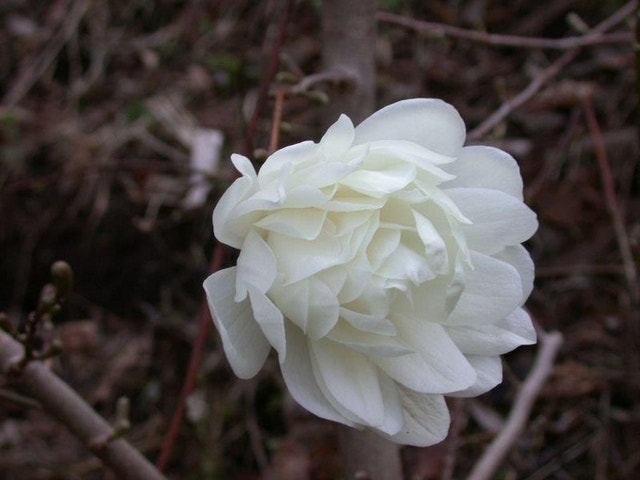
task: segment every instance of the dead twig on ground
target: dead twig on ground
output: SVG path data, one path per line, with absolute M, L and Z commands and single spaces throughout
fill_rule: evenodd
M 562 336 L 558 331 L 549 333 L 541 333 L 539 336 L 540 348 L 531 372 L 521 388 L 503 429 L 486 450 L 469 475 L 467 480 L 489 480 L 500 465 L 524 427 L 536 398 L 553 368 L 554 360 L 563 342 Z

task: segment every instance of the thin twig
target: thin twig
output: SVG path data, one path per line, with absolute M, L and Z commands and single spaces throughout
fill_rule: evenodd
M 279 141 L 283 110 L 286 91 L 284 88 L 278 88 L 275 94 L 275 101 L 272 124 L 269 146 L 268 150 L 270 154 L 276 151 L 278 147 Z
M 631 250 L 629 239 L 615 190 L 614 182 L 607 153 L 602 134 L 594 109 L 591 97 L 585 97 L 583 101 L 583 110 L 592 139 L 603 185 L 605 199 L 612 221 L 624 267 L 625 275 L 631 299 L 634 306 L 638 305 L 640 290 L 640 286 L 638 282 L 638 275 Z
M 124 439 L 115 440 L 95 448 L 96 440 L 112 434 L 114 429 L 99 415 L 72 389 L 39 361 L 30 362 L 25 368 L 16 373 L 12 367 L 24 354 L 24 347 L 6 333 L 0 330 L 0 372 L 6 374 L 10 383 L 22 392 L 36 400 L 46 412 L 63 424 L 109 468 L 122 480 L 166 480 L 164 476 L 141 454 Z
M 156 461 L 156 465 L 161 472 L 165 469 L 170 458 L 183 420 L 187 400 L 189 396 L 194 390 L 198 371 L 201 364 L 204 353 L 204 347 L 212 329 L 212 321 L 206 297 L 202 299 L 198 320 L 198 332 L 193 345 L 190 359 L 185 378 L 177 405 L 170 422 L 169 428 L 162 444 L 160 452 Z M 210 271 L 213 272 L 220 270 L 224 263 L 228 249 L 225 245 L 217 244 L 214 251 L 210 266 Z
M 212 330 L 212 321 L 211 316 L 206 298 L 203 298 L 200 309 L 198 324 L 198 333 L 193 346 L 186 375 L 176 409 L 171 419 L 169 428 L 163 442 L 156 464 L 161 471 L 165 469 L 170 457 L 183 420 L 187 399 L 194 389 L 198 370 L 202 362 L 205 344 Z M 269 66 L 262 80 L 257 104 L 246 132 L 245 146 L 246 154 L 252 155 L 254 140 L 258 121 L 266 103 L 269 86 L 277 70 L 279 56 L 282 45 L 286 36 L 286 29 L 293 6 L 293 0 L 288 0 L 284 8 L 284 12 L 279 25 L 279 34 L 271 53 Z M 222 244 L 217 243 L 211 261 L 209 270 L 211 274 L 222 268 L 229 252 L 229 248 Z
M 75 1 L 69 9 L 68 14 L 62 17 L 64 22 L 57 33 L 48 41 L 40 54 L 27 67 L 17 79 L 2 100 L 3 107 L 9 108 L 19 103 L 51 65 L 57 57 L 60 51 L 73 35 L 90 6 L 91 2 L 87 0 Z
M 493 441 L 473 468 L 466 480 L 486 480 L 491 478 L 515 442 L 517 437 L 522 431 L 529 416 L 532 407 L 539 392 L 552 371 L 555 358 L 563 341 L 562 335 L 558 332 L 540 333 L 540 347 L 532 370 L 529 376 L 522 386 L 503 429 Z
M 630 43 L 633 37 L 630 32 L 618 32 L 610 34 L 598 33 L 590 33 L 585 35 L 555 39 L 496 34 L 475 30 L 470 30 L 440 23 L 423 21 L 387 12 L 378 12 L 377 17 L 379 21 L 403 27 L 436 38 L 449 37 L 468 40 L 485 45 L 515 47 L 535 49 L 544 49 L 567 50 L 588 46 L 622 43 Z
M 260 117 L 266 105 L 270 86 L 278 68 L 280 57 L 280 52 L 285 40 L 287 28 L 293 7 L 293 0 L 287 0 L 282 12 L 278 29 L 278 35 L 272 48 L 268 66 L 260 85 L 256 105 L 251 118 L 248 124 L 245 139 L 245 147 L 246 155 L 252 155 L 254 148 L 254 139 Z
M 577 56 L 579 48 L 574 48 L 566 52 L 548 67 L 535 77 L 525 89 L 510 100 L 502 104 L 497 110 L 478 126 L 469 132 L 468 138 L 474 140 L 484 136 L 502 121 L 512 112 L 530 100 L 548 81 L 554 77 Z M 633 0 L 620 9 L 608 18 L 592 29 L 593 34 L 605 32 L 631 15 L 637 6 L 637 0 Z

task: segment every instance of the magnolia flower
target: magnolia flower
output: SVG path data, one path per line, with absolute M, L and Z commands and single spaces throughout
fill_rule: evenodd
M 457 111 L 447 103 L 432 99 L 415 99 L 397 102 L 376 112 L 356 127 L 343 114 L 318 143 L 307 141 L 281 149 L 270 156 L 257 174 L 248 158 L 234 154 L 231 160 L 241 175 L 222 196 L 212 216 L 216 239 L 241 251 L 236 266 L 216 272 L 203 283 L 227 358 L 237 376 L 249 379 L 259 371 L 272 347 L 276 350 L 286 386 L 297 403 L 318 416 L 358 428 L 370 428 L 398 443 L 425 446 L 444 439 L 451 419 L 443 396 L 471 397 L 490 390 L 502 380 L 501 355 L 520 345 L 535 343 L 535 333 L 527 313 L 521 307 L 533 288 L 533 263 L 521 243 L 531 237 L 537 227 L 536 215 L 523 203 L 522 182 L 516 162 L 506 152 L 487 146 L 464 146 L 465 126 Z

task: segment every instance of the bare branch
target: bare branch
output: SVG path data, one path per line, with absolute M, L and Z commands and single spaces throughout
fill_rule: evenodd
M 476 30 L 470 30 L 440 23 L 423 21 L 386 12 L 380 12 L 376 15 L 379 21 L 406 28 L 434 38 L 448 37 L 473 41 L 473 42 L 487 45 L 525 48 L 534 49 L 545 49 L 566 50 L 595 45 L 625 43 L 630 44 L 633 38 L 631 32 L 618 32 L 610 34 L 599 32 L 590 33 L 585 35 L 557 39 L 494 34 Z
M 487 449 L 468 477 L 468 480 L 487 480 L 491 478 L 515 442 L 517 437 L 523 429 L 529 416 L 532 407 L 538 394 L 552 370 L 556 355 L 563 341 L 562 335 L 558 332 L 540 334 L 540 348 L 532 370 L 529 376 L 522 386 L 508 418 L 504 428 Z
M 513 111 L 521 106 L 531 99 L 548 81 L 554 77 L 577 56 L 579 49 L 575 48 L 566 52 L 553 63 L 534 78 L 526 88 L 512 99 L 504 103 L 490 116 L 485 121 L 469 132 L 468 139 L 477 139 L 484 136 L 503 120 Z M 633 0 L 620 9 L 611 16 L 593 28 L 592 33 L 603 33 L 630 16 L 637 6 L 637 0 Z
M 0 330 L 0 372 L 6 374 L 10 382 L 23 393 L 36 400 L 46 412 L 62 423 L 114 472 L 123 480 L 166 480 L 164 476 L 141 454 L 124 439 L 120 439 L 100 445 L 99 439 L 108 438 L 113 434 L 113 428 L 86 403 L 78 394 L 39 361 L 32 361 L 19 372 L 10 375 L 12 368 L 24 355 L 24 348 L 8 334 Z

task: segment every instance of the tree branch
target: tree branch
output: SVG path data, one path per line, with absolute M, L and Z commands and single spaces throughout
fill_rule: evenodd
M 630 43 L 634 36 L 629 32 L 618 32 L 610 34 L 595 32 L 579 36 L 568 37 L 555 39 L 497 34 L 493 34 L 477 30 L 470 30 L 450 25 L 433 22 L 422 21 L 386 12 L 380 12 L 376 15 L 379 21 L 406 28 L 434 38 L 449 37 L 472 41 L 476 43 L 494 46 L 517 47 L 521 48 L 567 50 L 586 46 L 625 43 Z
M 166 480 L 164 476 L 139 452 L 123 439 L 119 439 L 109 442 L 103 442 L 112 435 L 114 429 L 99 415 L 72 389 L 39 361 L 32 361 L 16 372 L 15 365 L 24 355 L 24 347 L 5 332 L 0 330 L 0 372 L 6 375 L 10 383 L 23 393 L 38 401 L 44 410 L 63 424 L 107 466 L 123 480 Z
M 466 480 L 487 480 L 491 478 L 506 456 L 524 427 L 529 416 L 532 407 L 539 392 L 552 370 L 556 355 L 563 341 L 562 335 L 558 332 L 541 333 L 539 351 L 530 375 L 522 386 L 503 429 L 486 450 L 469 475 Z

